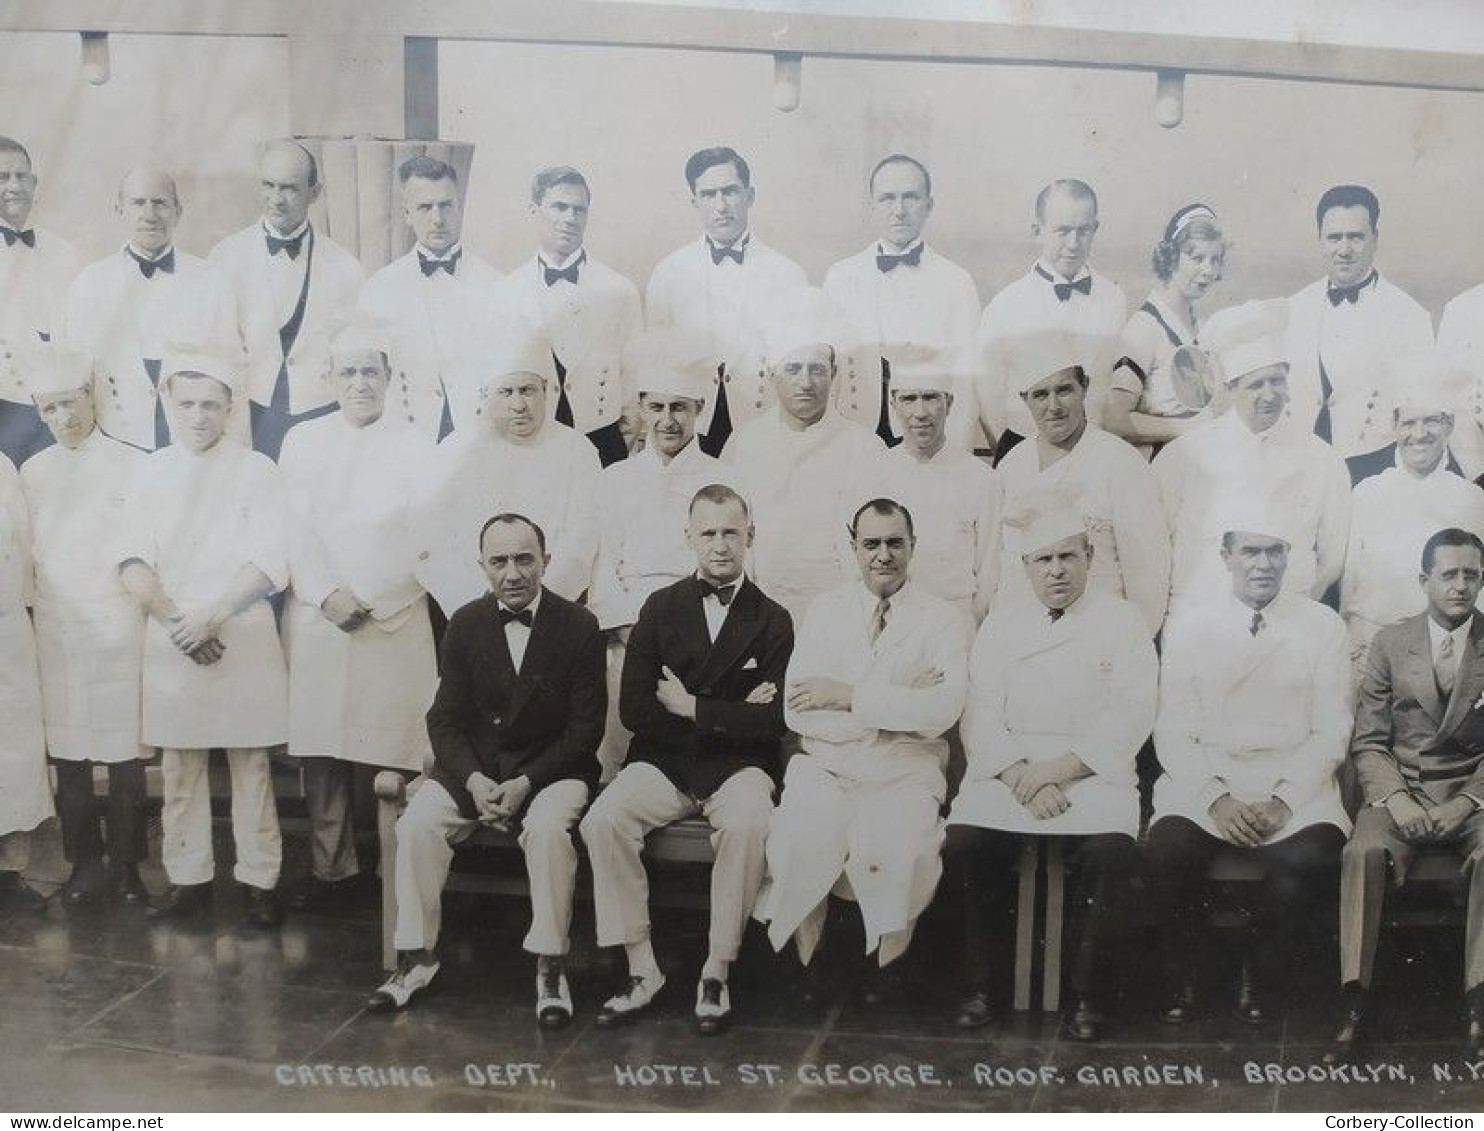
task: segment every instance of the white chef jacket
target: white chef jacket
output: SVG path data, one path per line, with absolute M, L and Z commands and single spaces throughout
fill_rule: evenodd
M 8 459 L 0 458 L 0 716 L 5 723 L 0 745 L 0 834 L 32 830 L 54 814 L 46 757 L 42 704 L 33 631 L 26 609 L 32 586 L 31 537 L 26 506 L 17 472 Z
M 8 247 L 0 243 L 0 371 L 0 399 L 28 405 L 32 403 L 26 354 L 27 349 L 59 336 L 65 322 L 67 292 L 81 265 L 74 246 L 44 228 L 33 228 L 35 244 L 32 248 L 17 240 Z

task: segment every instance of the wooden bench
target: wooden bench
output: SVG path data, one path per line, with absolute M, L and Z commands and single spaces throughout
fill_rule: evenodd
M 420 777 L 410 783 L 401 775 L 387 770 L 375 777 L 382 899 L 382 963 L 389 972 L 397 967 L 393 935 L 397 911 L 395 883 L 396 824 L 410 797 L 425 779 Z M 712 864 L 714 857 L 711 842 L 712 828 L 703 818 L 689 818 L 654 831 L 645 839 L 644 860 L 669 864 Z M 525 895 L 528 889 L 524 869 L 512 869 L 502 872 L 451 871 L 445 891 L 471 892 L 504 895 Z M 460 845 L 518 850 L 517 837 L 509 832 L 481 827 Z M 710 906 L 708 895 L 663 889 L 657 901 L 658 905 L 704 909 Z

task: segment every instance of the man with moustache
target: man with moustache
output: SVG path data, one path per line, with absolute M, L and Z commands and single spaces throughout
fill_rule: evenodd
M 33 401 L 32 375 L 44 377 L 49 367 L 37 347 L 59 337 L 65 320 L 67 291 L 80 266 L 74 246 L 49 231 L 30 224 L 38 183 L 29 152 L 20 142 L 0 135 L 0 293 L 6 299 L 0 306 L 0 451 L 18 467 L 52 441 L 47 428 L 38 417 Z
M 649 595 L 630 636 L 623 672 L 620 712 L 624 726 L 633 732 L 627 762 L 582 820 L 581 831 L 592 864 L 598 944 L 624 947 L 628 974 L 622 989 L 605 1003 L 596 1023 L 608 1028 L 643 1014 L 665 983 L 651 944 L 647 879 L 641 853 L 648 832 L 700 812 L 713 829 L 709 948 L 696 992 L 695 1017 L 702 1035 L 715 1035 L 729 1026 L 732 1012 L 728 979 L 763 878 L 764 854 L 784 726 L 781 688 L 793 645 L 792 619 L 743 574 L 753 529 L 745 500 L 728 486 L 703 486 L 691 501 L 685 532 L 695 566 L 693 574 Z
M 831 266 L 822 287 L 860 334 L 859 350 L 847 361 L 835 399 L 843 415 L 875 431 L 889 448 L 901 442 L 902 433 L 891 407 L 889 385 L 893 368 L 927 352 L 938 356 L 948 368 L 954 409 L 948 427 L 955 448 L 971 448 L 971 435 L 977 432 L 974 341 L 981 310 L 977 289 L 969 273 L 925 244 L 922 235 L 933 210 L 932 181 L 927 168 L 914 157 L 898 153 L 881 158 L 868 177 L 869 210 L 876 238 L 865 250 Z
M 1466 889 L 1463 987 L 1468 1019 L 1464 1049 L 1472 1061 L 1484 1054 L 1484 870 L 1478 866 L 1484 850 L 1484 727 L 1484 625 L 1475 606 L 1484 577 L 1484 542 L 1473 532 L 1447 527 L 1429 538 L 1422 551 L 1419 581 L 1428 605 L 1425 611 L 1381 630 L 1373 641 L 1360 689 L 1349 753 L 1363 789 L 1364 803 L 1356 815 L 1354 833 L 1343 852 L 1340 893 L 1341 1016 L 1327 1061 L 1348 1062 L 1366 1037 L 1376 952 L 1388 885 L 1403 883 L 1420 846 L 1453 845 L 1462 857 L 1461 878 Z
M 572 832 L 597 776 L 596 750 L 605 711 L 602 638 L 592 614 L 542 585 L 549 557 L 542 529 L 521 514 L 500 513 L 485 521 L 477 536 L 480 564 L 489 585 L 485 593 L 453 614 L 442 644 L 440 682 L 426 720 L 436 765 L 398 820 L 395 870 L 397 971 L 366 1002 L 371 1011 L 403 1010 L 437 975 L 442 893 L 456 846 L 481 825 L 517 831 L 528 873 L 532 918 L 522 947 L 537 958 L 537 1017 L 542 1028 L 557 1029 L 571 1022 L 573 1007 L 565 967 L 578 862 Z
M 359 307 L 368 317 L 391 325 L 393 379 L 388 398 L 390 418 L 413 427 L 433 441 L 441 440 L 455 428 L 473 425 L 480 404 L 479 383 L 481 354 L 503 312 L 500 287 L 503 274 L 462 245 L 463 197 L 456 170 L 441 159 L 419 154 L 398 167 L 403 219 L 416 237 L 412 250 L 373 273 L 360 292 Z
M 1380 202 L 1369 188 L 1359 185 L 1337 185 L 1322 193 L 1315 211 L 1319 247 L 1327 275 L 1288 299 L 1287 357 L 1291 365 L 1292 414 L 1301 426 L 1334 446 L 1344 458 L 1368 452 L 1384 443 L 1393 403 L 1386 361 L 1399 352 L 1427 349 L 1434 343 L 1431 317 L 1423 307 L 1384 276 L 1373 266 L 1379 242 Z
M 97 420 L 105 434 L 149 453 L 172 442 L 161 364 L 170 343 L 187 342 L 206 347 L 235 366 L 242 355 L 236 302 L 229 281 L 216 267 L 175 247 L 174 234 L 184 211 L 174 179 L 165 171 L 141 168 L 129 172 L 120 185 L 115 206 L 127 238 L 122 250 L 82 269 L 69 290 L 64 337 L 68 348 L 90 355 L 97 367 Z M 246 407 L 236 403 L 229 426 L 232 435 L 244 438 L 249 434 Z
M 554 420 L 588 436 L 605 467 L 623 459 L 627 452 L 620 421 L 634 393 L 633 374 L 625 371 L 625 352 L 631 340 L 644 328 L 639 292 L 631 281 L 589 255 L 584 245 L 591 203 L 590 186 L 581 172 L 567 165 L 539 170 L 532 181 L 528 211 L 536 234 L 538 253 L 507 276 L 502 288 L 506 303 L 551 342 L 556 370 L 555 396 L 549 398 Z
M 56 775 L 56 806 L 61 827 L 63 854 L 73 868 L 60 893 L 64 907 L 82 906 L 110 894 L 129 904 L 141 904 L 148 896 L 137 867 L 146 855 L 146 782 L 140 734 L 140 695 L 144 618 L 121 584 L 112 552 L 124 529 L 131 486 L 146 460 L 144 454 L 103 434 L 96 426 L 94 375 L 88 358 L 53 350 L 46 369 L 33 375 L 31 385 L 38 413 L 56 441 L 20 469 L 30 514 L 36 582 L 34 614 L 48 750 Z M 94 766 L 107 765 L 108 780 L 102 834 L 94 794 Z
M 754 342 L 767 311 L 780 293 L 796 291 L 808 284 L 803 268 L 754 237 L 749 216 L 757 195 L 747 161 L 731 147 L 712 147 L 695 152 L 685 163 L 685 177 L 702 230 L 702 238 L 671 253 L 655 267 L 646 292 L 647 325 L 652 329 L 677 328 L 700 335 L 719 362 L 699 427 L 701 449 L 709 455 L 720 456 L 733 430 L 763 416 L 770 405 L 771 390 Z
M 297 423 L 334 411 L 337 391 L 331 372 L 329 347 L 334 328 L 354 308 L 365 276 L 358 259 L 310 223 L 309 209 L 323 191 L 316 159 L 296 141 L 270 141 L 259 150 L 258 171 L 263 214 L 252 225 L 225 238 L 213 248 L 207 260 L 230 279 L 247 354 L 249 407 L 253 447 L 277 461 L 285 433 Z
M 1088 377 L 1087 416 L 1100 422 L 1121 332 L 1127 319 L 1127 300 L 1121 288 L 1089 267 L 1093 246 L 1100 225 L 1096 193 L 1084 181 L 1058 178 L 1038 193 L 1031 232 L 1040 255 L 1029 271 L 996 294 L 984 311 L 979 332 L 979 409 L 986 434 L 995 446 L 997 465 L 1014 445 L 1032 434 L 1034 425 L 1018 392 L 1046 374 L 1031 372 L 1039 368 L 1039 340 L 1047 334 L 1060 335 L 1071 344 L 1071 356 Z

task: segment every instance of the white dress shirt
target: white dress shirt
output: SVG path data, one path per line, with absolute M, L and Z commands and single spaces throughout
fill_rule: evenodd
M 503 627 L 514 670 L 519 674 L 530 638 L 533 626 L 528 626 L 520 621 L 511 619 Z M 530 612 L 533 623 L 541 600 L 541 594 L 538 590 L 536 597 L 521 612 Z M 503 612 L 514 612 L 502 602 L 497 601 L 498 608 Z

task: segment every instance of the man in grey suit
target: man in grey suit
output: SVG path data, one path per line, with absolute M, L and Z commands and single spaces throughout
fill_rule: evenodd
M 1362 1034 L 1389 868 L 1401 884 L 1419 848 L 1437 844 L 1457 845 L 1463 855 L 1462 873 L 1468 886 L 1464 985 L 1468 1011 L 1467 1050 L 1474 1058 L 1484 1052 L 1484 869 L 1477 866 L 1484 853 L 1484 637 L 1484 620 L 1474 607 L 1484 578 L 1484 542 L 1468 531 L 1447 527 L 1428 538 L 1422 553 L 1420 583 L 1427 600 L 1427 611 L 1383 629 L 1373 643 L 1359 695 L 1351 754 L 1365 798 L 1342 858 L 1341 907 L 1341 975 L 1344 999 L 1341 1019 L 1327 1061 L 1343 1060 L 1353 1053 Z

